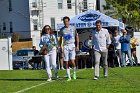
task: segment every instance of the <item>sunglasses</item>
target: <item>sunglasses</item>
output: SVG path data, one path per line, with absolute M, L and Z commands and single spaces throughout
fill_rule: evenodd
M 46 28 L 46 30 L 50 30 L 50 28 Z

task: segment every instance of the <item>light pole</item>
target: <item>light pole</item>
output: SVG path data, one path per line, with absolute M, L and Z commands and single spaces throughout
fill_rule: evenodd
M 75 15 L 77 15 L 78 14 L 77 9 L 77 0 L 75 0 Z

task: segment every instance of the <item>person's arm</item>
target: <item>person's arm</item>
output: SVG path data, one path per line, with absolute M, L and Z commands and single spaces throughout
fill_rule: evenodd
M 90 40 L 88 40 L 88 46 L 91 50 L 92 46 L 90 44 Z
M 78 30 L 75 30 L 75 34 L 76 46 L 76 51 L 79 51 L 79 37 L 77 31 Z
M 62 36 L 63 38 L 62 28 L 59 33 L 59 36 L 60 38 L 58 42 L 59 42 L 58 45 L 59 43 L 59 48 L 62 48 L 62 40 L 63 42 L 62 38 L 63 40 Z
M 124 37 L 124 42 L 129 43 L 130 43 L 130 37 L 128 36 L 127 35 L 125 39 Z
M 40 48 L 42 48 L 44 44 L 42 40 L 43 37 L 41 37 L 39 45 Z
M 122 35 L 119 40 L 121 44 L 122 43 L 124 42 L 124 37 Z
M 106 35 L 107 47 L 108 48 L 110 47 L 108 46 L 112 43 L 111 42 L 110 36 L 108 31 L 107 29 Z
M 92 42 L 91 40 L 92 44 L 92 47 L 94 50 L 95 46 L 95 41 L 94 30 L 92 32 Z
M 56 35 L 53 35 L 53 36 L 55 39 L 55 45 L 58 49 L 59 44 L 58 39 Z
M 63 42 L 62 38 L 63 39 L 61 35 L 59 42 L 59 47 L 62 48 L 62 40 Z
M 139 46 L 139 43 L 136 37 L 136 43 L 135 41 L 136 46 Z

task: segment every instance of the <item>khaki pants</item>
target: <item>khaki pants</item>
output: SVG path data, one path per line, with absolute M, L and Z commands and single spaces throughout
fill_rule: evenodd
M 99 71 L 100 63 L 100 59 L 102 56 L 103 70 L 104 70 L 103 73 L 104 76 L 108 76 L 108 64 L 107 60 L 108 54 L 108 50 L 107 49 L 102 51 L 97 51 L 93 52 L 95 53 L 95 76 L 99 77 Z

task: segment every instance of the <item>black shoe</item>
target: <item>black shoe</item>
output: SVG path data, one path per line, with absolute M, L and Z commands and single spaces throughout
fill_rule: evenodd
M 104 76 L 104 78 L 107 78 L 109 76 Z

